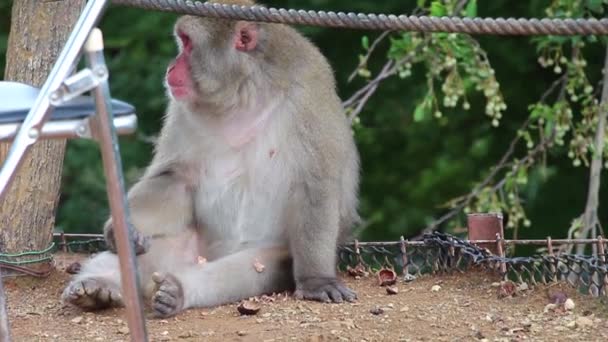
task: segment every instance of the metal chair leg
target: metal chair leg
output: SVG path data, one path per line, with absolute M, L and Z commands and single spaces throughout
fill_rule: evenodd
M 42 127 L 47 120 L 53 108 L 51 102 L 52 98 L 59 95 L 54 92 L 60 88 L 64 80 L 69 76 L 78 60 L 83 46 L 91 31 L 96 25 L 109 2 L 108 0 L 92 0 L 87 3 L 70 36 L 43 86 L 35 103 L 30 110 L 12 144 L 7 157 L 0 171 L 0 202 L 7 193 L 9 185 L 13 180 L 25 154 L 39 138 Z
M 131 243 L 134 231 L 129 229 L 129 212 L 124 189 L 124 181 L 117 137 L 113 123 L 113 117 L 109 87 L 106 79 L 93 92 L 97 114 L 94 118 L 96 122 L 94 135 L 100 146 L 106 178 L 106 182 L 110 205 L 113 226 L 115 234 L 117 250 L 119 258 L 123 296 L 125 300 L 128 322 L 132 341 L 147 341 L 146 327 L 142 309 L 135 255 Z M 107 72 L 103 54 L 103 43 L 102 32 L 98 29 L 94 29 L 85 47 L 87 63 L 90 69 L 97 73 Z
M 6 299 L 4 290 L 3 286 L 3 282 L 2 275 L 0 269 L 0 342 L 10 342 L 11 338 L 10 335 L 8 315 L 6 308 Z

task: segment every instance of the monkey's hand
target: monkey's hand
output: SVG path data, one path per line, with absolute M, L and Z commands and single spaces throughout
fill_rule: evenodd
M 184 296 L 183 289 L 179 280 L 171 274 L 167 273 L 161 273 L 156 272 L 151 276 L 155 284 L 155 292 L 152 298 L 152 308 L 154 311 L 154 316 L 164 318 L 172 316 L 183 310 L 184 304 Z
M 133 236 L 135 254 L 140 255 L 145 253 L 149 250 L 150 244 L 149 237 L 145 236 L 139 232 L 137 230 L 133 229 L 134 238 Z M 109 220 L 104 227 L 104 236 L 106 244 L 108 248 L 111 252 L 116 253 L 117 251 L 115 237 L 114 228 L 111 220 Z
M 356 301 L 357 297 L 355 292 L 344 285 L 336 278 L 314 277 L 297 281 L 296 286 L 295 297 L 299 299 L 316 300 L 314 301 L 341 303 L 345 300 L 349 302 Z

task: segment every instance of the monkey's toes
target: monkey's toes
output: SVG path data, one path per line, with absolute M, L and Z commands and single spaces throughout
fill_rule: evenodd
M 334 278 L 308 278 L 308 279 L 298 282 L 294 296 L 298 299 L 315 300 L 313 301 L 341 303 L 344 301 L 352 302 L 357 299 L 356 293 L 348 287 L 344 286 L 341 282 Z
M 156 317 L 161 317 L 163 318 L 172 316 L 183 310 L 184 304 L 184 296 L 182 287 L 180 281 L 175 276 L 168 274 L 154 273 L 152 278 L 156 286 L 156 290 L 152 298 L 152 308 Z
M 67 286 L 62 295 L 63 301 L 71 304 L 86 310 L 97 310 L 112 307 L 123 306 L 123 300 L 119 288 L 115 285 L 111 284 L 106 280 L 94 278 L 86 279 L 72 282 Z

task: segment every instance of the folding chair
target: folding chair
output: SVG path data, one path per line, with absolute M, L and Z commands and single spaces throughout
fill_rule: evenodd
M 8 188 L 29 148 L 39 139 L 68 138 L 92 138 L 99 143 L 103 161 L 112 218 L 114 226 L 121 274 L 122 286 L 131 338 L 134 341 L 148 341 L 139 292 L 134 251 L 132 243 L 136 232 L 128 226 L 129 217 L 117 139 L 117 134 L 127 134 L 135 131 L 137 120 L 134 107 L 127 103 L 111 98 L 108 85 L 108 73 L 103 54 L 103 38 L 100 30 L 95 28 L 109 2 L 108 0 L 89 0 L 48 77 L 41 89 L 15 82 L 0 82 L 0 141 L 12 141 L 9 153 L 0 170 L 0 201 L 4 200 Z M 9 341 L 10 337 L 3 287 L 0 280 L 0 342 Z M 73 74 L 83 51 L 86 58 L 87 67 Z

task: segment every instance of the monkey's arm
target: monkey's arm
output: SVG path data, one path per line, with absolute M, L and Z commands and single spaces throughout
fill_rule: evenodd
M 132 187 L 128 194 L 131 223 L 136 230 L 135 243 L 136 254 L 142 254 L 148 250 L 148 238 L 157 235 L 171 235 L 179 233 L 192 224 L 192 197 L 190 185 L 170 169 L 166 169 L 146 176 Z M 109 250 L 116 251 L 112 221 L 109 218 L 104 227 L 104 234 Z
M 247 249 L 201 265 L 193 265 L 178 269 L 173 274 L 157 273 L 152 276 L 158 288 L 152 299 L 152 306 L 156 315 L 163 317 L 171 316 L 185 309 L 195 307 L 208 307 L 232 302 L 259 295 L 289 290 L 293 289 L 293 282 L 291 270 L 291 261 L 287 249 L 283 247 L 262 247 Z

